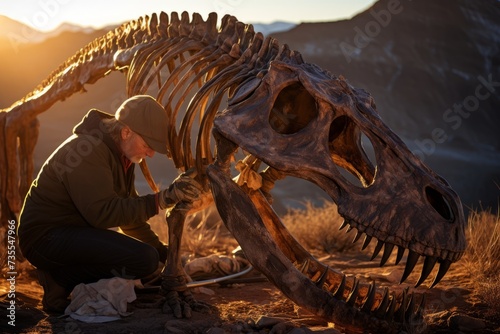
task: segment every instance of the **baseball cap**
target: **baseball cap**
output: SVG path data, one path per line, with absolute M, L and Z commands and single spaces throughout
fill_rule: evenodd
M 152 96 L 146 95 L 136 95 L 124 101 L 115 113 L 115 118 L 122 123 L 128 126 L 131 130 L 140 135 L 149 146 L 155 151 L 162 154 L 168 154 L 167 146 L 168 142 L 167 130 L 168 128 L 168 117 L 166 112 L 162 105 L 157 102 Z

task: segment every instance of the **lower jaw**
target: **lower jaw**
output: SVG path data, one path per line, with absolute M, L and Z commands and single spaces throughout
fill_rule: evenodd
M 355 328 L 377 328 L 389 333 L 388 328 L 395 328 L 410 321 L 422 325 L 425 300 L 405 291 L 398 296 L 385 289 L 377 288 L 375 284 L 361 283 L 354 277 L 349 277 L 317 261 L 295 240 L 272 209 L 261 192 L 242 188 L 234 183 L 230 177 L 217 167 L 211 165 L 207 170 L 215 201 L 219 212 L 227 227 L 240 244 L 248 260 L 291 300 L 313 313 L 343 326 Z

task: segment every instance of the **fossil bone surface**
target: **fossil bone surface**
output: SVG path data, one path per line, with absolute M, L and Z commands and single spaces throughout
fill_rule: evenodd
M 116 70 L 126 74 L 126 95 L 151 94 L 164 105 L 170 120 L 168 149 L 175 166 L 182 171 L 195 170 L 197 179 L 205 185 L 206 191 L 202 199 L 191 206 L 179 205 L 168 212 L 170 254 L 163 275 L 162 292 L 170 298 L 172 307 L 183 299 L 196 310 L 199 306 L 188 291 L 180 262 L 182 225 L 186 216 L 214 201 L 225 224 L 240 244 L 250 262 L 295 303 L 349 331 L 376 332 L 421 331 L 424 327 L 422 314 L 426 298 L 404 290 L 400 295 L 340 272 L 319 262 L 302 247 L 288 231 L 272 208 L 271 190 L 276 182 L 288 176 L 298 177 L 317 185 L 331 197 L 345 221 L 341 228 L 357 229 L 356 240 L 365 235 L 364 249 L 372 239 L 377 243 L 373 259 L 383 250 L 381 266 L 397 248 L 398 262 L 406 255 L 406 266 L 401 281 L 407 278 L 421 257 L 424 264 L 417 286 L 427 280 L 437 262 L 439 267 L 431 285 L 437 285 L 453 262 L 458 261 L 465 249 L 465 221 L 460 199 L 445 181 L 419 160 L 379 117 L 373 98 L 365 91 L 351 86 L 345 79 L 304 61 L 299 53 L 271 38 L 266 38 L 232 16 L 225 15 L 219 24 L 216 13 L 211 13 L 205 21 L 199 14 L 168 14 L 162 12 L 124 24 L 82 48 L 22 99 L 0 112 L 0 174 L 2 221 L 6 221 L 19 211 L 33 174 L 33 152 L 38 136 L 37 115 Z M 247 156 L 235 166 L 234 155 L 242 151 Z M 373 147 L 373 153 L 364 151 L 367 145 Z M 234 177 L 234 169 L 238 169 L 241 175 Z M 142 165 L 144 173 L 148 177 L 147 166 Z

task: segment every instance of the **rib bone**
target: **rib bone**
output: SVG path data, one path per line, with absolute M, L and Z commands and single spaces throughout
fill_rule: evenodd
M 347 232 L 357 229 L 354 242 L 366 233 L 362 249 L 366 248 L 373 237 L 378 240 L 373 259 L 385 244 L 381 265 L 385 264 L 395 246 L 399 247 L 396 262 L 401 260 L 405 249 L 409 250 L 402 282 L 408 277 L 420 256 L 425 256 L 424 267 L 417 286 L 426 279 L 436 262 L 441 263 L 433 285 L 440 281 L 452 263 L 460 258 L 465 248 L 465 221 L 460 199 L 443 179 L 412 154 L 400 138 L 382 122 L 372 97 L 365 91 L 351 86 L 346 80 L 305 61 L 300 54 L 270 37 L 266 37 L 229 15 L 223 16 L 219 29 L 216 14 L 211 12 L 206 21 L 194 13 L 190 22 L 188 12 L 167 14 L 162 12 L 126 23 L 85 46 L 50 74 L 41 84 L 19 101 L 0 111 L 0 164 L 1 216 L 3 226 L 21 210 L 22 199 L 30 186 L 33 170 L 33 153 L 38 134 L 37 115 L 114 71 L 125 73 L 127 96 L 151 92 L 164 106 L 169 120 L 167 148 L 176 167 L 182 171 L 196 169 L 196 178 L 208 191 L 190 207 L 174 207 L 168 221 L 176 226 L 169 233 L 173 248 L 164 273 L 183 282 L 179 255 L 181 231 L 186 216 L 210 204 L 213 197 L 224 222 L 239 242 L 251 263 L 268 277 L 287 297 L 312 312 L 349 330 L 371 332 L 396 332 L 402 328 L 402 322 L 389 323 L 397 309 L 399 321 L 423 319 L 423 304 L 413 312 L 414 299 L 398 301 L 395 295 L 320 263 L 303 248 L 286 229 L 270 205 L 272 198 L 270 193 L 275 181 L 291 176 L 307 180 L 320 188 L 336 203 Z M 262 175 L 262 189 L 249 189 L 244 182 L 238 186 L 231 178 L 232 158 L 239 148 L 269 167 L 258 175 Z M 370 161 L 362 143 L 362 136 L 372 144 L 376 161 Z M 354 186 L 340 173 L 339 168 L 347 171 L 359 180 L 360 186 Z M 147 168 L 143 168 L 153 190 L 157 191 Z

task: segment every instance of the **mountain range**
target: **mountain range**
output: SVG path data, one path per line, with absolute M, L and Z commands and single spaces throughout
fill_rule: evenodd
M 332 22 L 292 24 L 280 22 L 267 27 L 255 25 L 257 30 L 275 37 L 281 44 L 286 43 L 291 49 L 299 51 L 307 62 L 314 63 L 336 75 L 343 75 L 353 86 L 367 90 L 374 98 L 381 117 L 404 141 L 412 151 L 446 179 L 459 194 L 467 208 L 490 207 L 498 210 L 500 190 L 500 20 L 500 2 L 495 0 L 468 1 L 464 0 L 414 1 L 380 0 L 370 8 L 348 20 Z M 65 25 L 48 34 L 34 31 L 20 23 L 0 16 L 0 25 L 4 28 L 0 33 L 0 74 L 0 108 L 7 107 L 30 91 L 54 69 L 76 51 L 94 39 L 106 33 L 106 29 L 95 30 Z M 35 155 L 36 167 L 40 166 L 53 149 L 70 133 L 72 128 L 90 108 L 95 107 L 111 112 L 125 98 L 123 74 L 113 72 L 109 77 L 87 87 L 88 93 L 74 96 L 62 103 L 58 103 L 40 116 L 41 132 Z M 325 195 L 292 180 L 276 190 L 283 210 L 305 200 L 307 195 L 321 199 Z M 158 181 L 166 184 L 176 172 L 169 162 L 159 158 L 150 164 L 154 175 L 164 175 Z
M 301 52 L 305 60 L 316 64 L 348 79 L 352 85 L 365 89 L 373 96 L 383 120 L 402 138 L 412 151 L 448 180 L 468 207 L 489 206 L 498 209 L 500 190 L 500 41 L 500 2 L 495 0 L 470 1 L 466 0 L 411 1 L 380 0 L 370 8 L 348 20 L 333 22 L 301 24 L 288 31 L 272 34 L 278 40 Z

